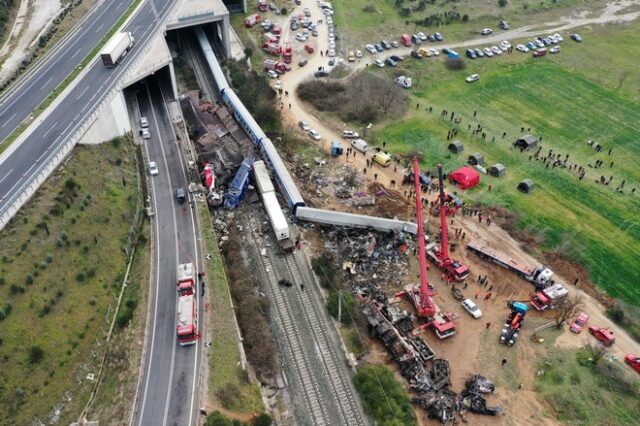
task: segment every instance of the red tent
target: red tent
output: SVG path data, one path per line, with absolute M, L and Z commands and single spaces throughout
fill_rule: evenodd
M 460 187 L 460 189 L 465 190 L 473 187 L 479 184 L 480 178 L 478 172 L 474 169 L 470 167 L 464 166 L 453 172 L 449 176 L 449 181 L 454 184 Z

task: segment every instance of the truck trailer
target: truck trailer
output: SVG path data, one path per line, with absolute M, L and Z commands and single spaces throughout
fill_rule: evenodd
M 122 32 L 116 34 L 104 47 L 101 53 L 101 58 L 105 67 L 112 67 L 118 64 L 126 55 L 133 46 L 135 42 L 134 38 L 131 32 Z
M 195 291 L 195 268 L 193 263 L 187 263 L 183 264 L 179 264 L 177 274 L 177 291 L 180 296 L 185 295 L 193 295 Z

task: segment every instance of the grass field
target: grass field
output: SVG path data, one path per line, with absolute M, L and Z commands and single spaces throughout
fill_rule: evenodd
M 212 345 L 206 352 L 209 368 L 209 397 L 219 405 L 226 405 L 220 400 L 220 396 L 229 396 L 228 401 L 232 403 L 226 408 L 230 411 L 239 415 L 263 412 L 260 390 L 256 384 L 248 381 L 247 373 L 241 369 L 237 330 L 234 319 L 235 315 L 231 302 L 222 258 L 218 246 L 218 242 L 211 226 L 211 219 L 206 205 L 202 204 L 198 207 L 204 240 L 205 253 L 212 255 L 205 265 L 207 288 L 211 305 L 207 307 L 211 320 L 207 323 L 208 328 L 207 333 Z M 234 392 L 228 392 L 232 388 Z
M 49 179 L 0 235 L 1 256 L 0 267 L 0 304 L 6 317 L 0 324 L 0 357 L 4 367 L 0 372 L 0 425 L 28 425 L 38 419 L 45 423 L 50 421 L 54 407 L 61 409 L 60 423 L 68 423 L 75 419 L 88 399 L 88 393 L 93 383 L 85 378 L 88 373 L 96 373 L 104 347 L 96 344 L 102 341 L 109 326 L 126 261 L 123 250 L 135 208 L 137 188 L 133 147 L 124 142 L 88 147 L 79 147 L 74 150 L 72 159 Z
M 378 132 L 378 139 L 386 141 L 394 153 L 405 152 L 415 147 L 425 152 L 424 166 L 432 168 L 440 161 L 450 170 L 463 164 L 470 153 L 479 152 L 484 154 L 489 166 L 500 161 L 507 167 L 507 177 L 502 179 L 483 177 L 480 187 L 464 194 L 464 199 L 487 206 L 502 205 L 516 214 L 519 228 L 544 235 L 543 248 L 558 252 L 586 266 L 594 281 L 613 296 L 620 297 L 636 305 L 640 304 L 640 291 L 635 284 L 640 277 L 637 267 L 637 254 L 640 249 L 640 230 L 636 220 L 640 205 L 639 194 L 630 195 L 631 188 L 640 186 L 640 172 L 635 165 L 640 157 L 640 148 L 635 141 L 640 137 L 640 109 L 637 104 L 597 84 L 548 61 L 534 62 L 522 55 L 515 63 L 475 61 L 464 73 L 448 72 L 441 62 L 413 61 L 406 65 L 409 72 L 423 75 L 414 91 L 414 102 L 421 104 L 420 111 L 413 110 L 408 119 L 388 125 Z M 542 161 L 529 160 L 529 154 L 511 148 L 511 144 L 522 128 L 543 137 L 543 156 L 552 148 L 563 155 L 570 154 L 570 163 L 577 163 L 588 169 L 585 180 L 579 181 L 576 173 L 563 169 L 546 169 Z M 447 131 L 455 126 L 449 119 L 440 116 L 441 109 L 447 109 L 463 119 L 456 138 L 465 144 L 465 153 L 457 157 L 447 153 Z M 531 195 L 524 195 L 514 189 L 522 178 L 531 178 L 537 183 L 537 191 Z M 467 131 L 468 125 L 475 126 L 482 123 L 488 136 L 486 142 Z M 612 185 L 606 186 L 593 183 L 600 175 L 615 176 Z M 473 72 L 481 72 L 481 80 L 471 85 L 464 83 L 464 77 Z M 595 140 L 606 148 L 599 154 L 587 144 L 587 140 Z M 593 163 L 599 158 L 606 164 L 600 169 L 589 169 L 586 164 Z M 625 194 L 616 193 L 613 188 L 626 179 Z M 425 106 L 433 106 L 433 113 L 424 112 Z M 612 156 L 607 155 L 609 147 L 613 149 Z M 490 183 L 495 190 L 487 191 Z M 608 168 L 611 161 L 615 163 L 613 168 Z M 508 137 L 501 138 L 505 130 Z
M 577 351 L 557 350 L 538 365 L 538 369 L 545 373 L 536 379 L 536 391 L 540 392 L 545 402 L 551 406 L 557 414 L 559 420 L 567 424 L 584 425 L 635 425 L 640 414 L 640 406 L 637 400 L 638 388 L 637 379 L 628 377 L 630 373 L 621 370 L 629 368 L 616 361 L 610 362 L 602 360 L 598 366 L 591 366 L 588 360 L 589 354 L 583 350 Z

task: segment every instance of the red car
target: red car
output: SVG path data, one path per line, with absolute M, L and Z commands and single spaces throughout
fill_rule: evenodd
M 592 335 L 606 346 L 611 346 L 615 342 L 615 338 L 612 331 L 607 328 L 602 328 L 598 326 L 594 325 L 589 327 L 589 331 Z
M 304 46 L 304 48 L 307 52 L 311 54 L 312 53 L 314 52 L 314 48 L 310 45 L 309 46 L 308 44 Z
M 546 55 L 547 51 L 547 49 L 539 49 L 533 53 L 533 57 L 541 57 Z
M 577 334 L 579 334 L 582 330 L 589 318 L 588 314 L 584 312 L 581 312 L 575 320 L 571 323 L 570 328 L 571 331 Z
M 625 356 L 625 362 L 629 364 L 634 369 L 638 372 L 640 373 L 640 356 L 636 356 L 629 354 Z

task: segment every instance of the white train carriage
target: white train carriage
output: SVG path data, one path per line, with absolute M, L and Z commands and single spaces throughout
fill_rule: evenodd
M 297 208 L 306 205 L 295 183 L 291 177 L 286 167 L 270 139 L 266 138 L 262 141 L 261 148 L 261 153 L 270 166 L 273 170 L 278 184 L 282 192 L 286 199 L 290 209 L 295 213 Z
M 206 60 L 212 73 L 219 90 L 221 92 L 225 89 L 229 88 L 229 86 L 222 70 L 217 60 L 205 33 L 201 27 L 197 27 L 195 30 L 199 43 L 203 51 Z
M 262 200 L 268 215 L 272 227 L 278 241 L 287 240 L 290 236 L 289 225 L 274 192 L 269 192 L 261 194 Z
M 259 160 L 253 163 L 253 169 L 255 180 L 256 185 L 260 194 L 275 192 L 275 190 L 264 161 Z

